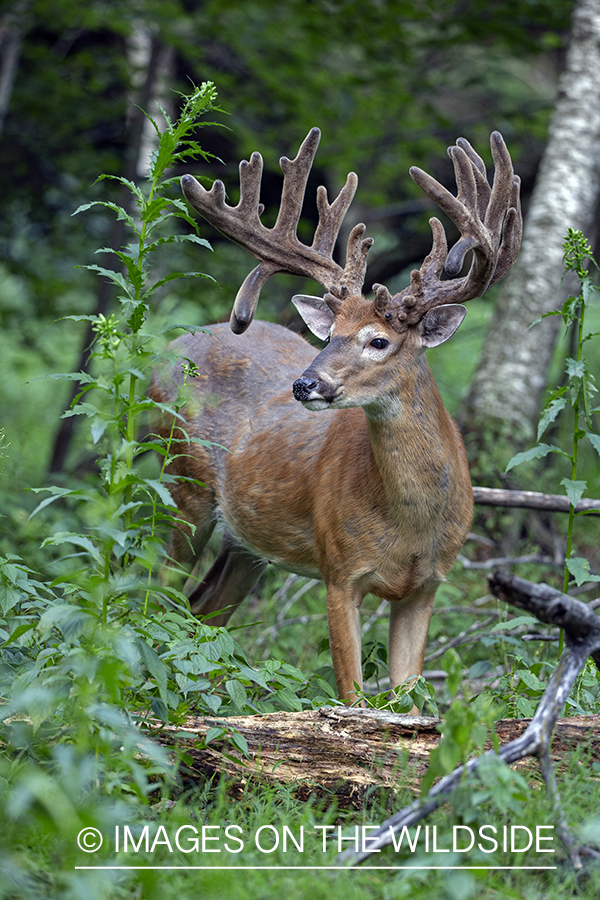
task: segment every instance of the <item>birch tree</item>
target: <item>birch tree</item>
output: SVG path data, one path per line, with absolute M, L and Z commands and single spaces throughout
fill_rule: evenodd
M 531 329 L 531 324 L 550 310 L 561 306 L 570 292 L 570 281 L 561 282 L 562 272 L 563 240 L 568 226 L 582 230 L 591 240 L 600 189 L 600 0 L 578 0 L 573 12 L 572 29 L 564 70 L 559 80 L 556 103 L 549 127 L 548 139 L 525 220 L 523 240 L 519 258 L 500 290 L 481 358 L 460 418 L 472 460 L 483 459 L 485 453 L 503 446 L 502 438 L 510 436 L 512 445 L 530 442 L 561 321 L 557 316 L 548 317 Z

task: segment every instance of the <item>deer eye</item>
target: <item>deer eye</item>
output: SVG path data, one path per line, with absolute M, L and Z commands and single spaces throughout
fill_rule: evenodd
M 371 346 L 378 350 L 383 350 L 388 346 L 389 342 L 387 339 L 379 338 L 375 338 L 370 342 L 370 346 Z

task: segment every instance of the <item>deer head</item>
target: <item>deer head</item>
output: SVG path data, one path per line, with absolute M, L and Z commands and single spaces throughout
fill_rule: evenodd
M 443 227 L 438 218 L 429 219 L 433 235 L 433 248 L 419 269 L 412 272 L 409 286 L 393 296 L 384 285 L 373 284 L 374 299 L 368 300 L 362 293 L 371 238 L 364 238 L 365 226 L 359 223 L 350 232 L 344 269 L 331 258 L 339 230 L 357 188 L 358 177 L 352 172 L 336 199 L 330 205 L 325 187 L 317 188 L 318 224 L 311 247 L 300 242 L 296 233 L 309 173 L 320 138 L 320 129 L 312 128 L 294 160 L 280 159 L 284 180 L 280 210 L 274 228 L 266 228 L 259 219 L 264 208 L 259 199 L 263 162 L 259 152 L 240 164 L 240 202 L 233 208 L 225 202 L 225 185 L 217 180 L 208 192 L 191 175 L 184 175 L 181 182 L 185 197 L 195 209 L 225 235 L 248 250 L 261 262 L 241 284 L 229 322 L 235 333 L 245 332 L 254 315 L 262 286 L 271 275 L 280 272 L 312 277 L 326 290 L 323 298 L 297 294 L 292 300 L 311 331 L 330 343 L 293 387 L 294 396 L 312 409 L 361 405 L 367 410 L 375 387 L 378 407 L 389 403 L 379 364 L 402 351 L 399 364 L 448 339 L 460 325 L 466 312 L 463 303 L 482 294 L 509 270 L 519 250 L 522 227 L 519 198 L 520 179 L 515 175 L 506 145 L 497 131 L 490 137 L 495 170 L 492 186 L 488 181 L 483 160 L 463 137 L 447 150 L 453 162 L 458 191 L 457 197 L 417 166 L 409 169 L 413 179 L 457 226 L 461 236 L 449 252 Z M 459 277 L 467 253 L 472 250 L 472 262 L 466 275 Z M 348 377 L 351 372 L 352 390 L 347 389 Z

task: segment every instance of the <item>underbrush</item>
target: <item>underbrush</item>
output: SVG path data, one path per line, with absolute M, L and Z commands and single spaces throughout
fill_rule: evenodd
M 528 833 L 553 824 L 553 812 L 536 776 L 491 769 L 484 784 L 463 786 L 445 808 L 430 818 L 413 850 L 385 851 L 358 872 L 333 871 L 337 855 L 415 795 L 410 773 L 401 771 L 391 796 L 357 810 L 338 809 L 334 801 L 299 800 L 291 787 L 267 788 L 249 776 L 242 793 L 223 782 L 193 783 L 182 751 L 164 741 L 165 727 L 184 730 L 188 715 L 213 717 L 205 742 L 219 741 L 222 752 L 245 758 L 247 743 L 231 724 L 230 716 L 301 710 L 337 702 L 329 655 L 323 584 L 269 569 L 227 630 L 196 621 L 180 588 L 186 573 L 176 573 L 168 587 L 160 577 L 166 533 L 179 519 L 168 490 L 173 431 L 165 441 L 152 432 L 151 418 L 164 412 L 183 428 L 180 398 L 169 408 L 150 402 L 144 393 L 149 372 L 160 358 L 168 332 L 195 326 L 156 327 L 151 313 L 156 291 L 187 271 L 154 278 L 149 261 L 162 248 L 188 242 L 209 250 L 166 173 L 173 162 L 205 155 L 194 136 L 205 115 L 217 110 L 215 87 L 207 83 L 183 100 L 181 118 L 156 129 L 157 143 L 146 191 L 119 178 L 135 199 L 136 213 L 101 201 L 81 207 L 105 206 L 127 222 L 133 241 L 117 253 L 117 268 L 87 267 L 116 286 L 119 301 L 115 313 L 66 317 L 62 327 L 90 323 L 95 335 L 91 371 L 51 376 L 80 387 L 67 416 L 79 416 L 86 436 L 86 463 L 76 477 L 32 491 L 24 503 L 9 485 L 0 567 L 0 820 L 0 898 L 178 897 L 201 893 L 203 897 L 357 897 L 556 897 L 576 888 L 582 898 L 597 896 L 600 880 L 595 870 L 577 875 L 563 865 L 560 847 L 550 859 L 554 869 L 522 870 L 518 865 L 543 866 L 549 856 L 527 850 L 450 849 L 455 824 L 464 836 L 486 825 L 501 831 L 515 821 Z M 529 617 L 513 617 L 486 592 L 485 568 L 497 550 L 490 538 L 475 533 L 437 599 L 425 664 L 427 675 L 392 695 L 387 677 L 387 604 L 368 597 L 361 612 L 367 704 L 401 713 L 416 705 L 425 713 L 446 716 L 443 749 L 434 758 L 425 786 L 482 747 L 497 718 L 532 715 L 556 660 L 557 638 Z M 571 824 L 588 827 L 588 840 L 598 840 L 598 764 L 582 749 L 564 762 L 561 796 Z M 581 676 L 566 713 L 600 712 L 600 681 L 591 665 Z M 556 565 L 536 546 L 543 568 L 525 552 L 514 563 L 522 574 L 556 578 Z M 570 567 L 578 587 L 585 587 L 581 563 Z M 193 231 L 182 236 L 175 227 L 182 220 Z

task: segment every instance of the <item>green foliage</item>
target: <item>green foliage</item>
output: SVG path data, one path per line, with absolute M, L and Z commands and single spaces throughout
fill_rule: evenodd
M 439 710 L 435 698 L 435 687 L 421 675 L 410 678 L 400 686 L 374 694 L 357 691 L 357 703 L 363 703 L 368 708 L 388 711 L 397 714 L 410 714 L 416 706 L 419 715 L 428 715 L 439 716 Z
M 591 574 L 589 560 L 573 555 L 573 538 L 575 517 L 585 513 L 575 513 L 577 504 L 587 489 L 587 481 L 578 478 L 578 463 L 580 444 L 587 441 L 600 456 L 600 435 L 596 431 L 592 416 L 600 410 L 592 407 L 592 399 L 597 390 L 594 377 L 584 356 L 584 345 L 598 334 L 586 332 L 584 327 L 587 307 L 598 289 L 592 282 L 589 266 L 598 268 L 588 241 L 580 231 L 569 228 L 563 244 L 565 273 L 573 272 L 578 278 L 580 289 L 577 296 L 569 296 L 561 310 L 552 311 L 545 316 L 561 315 L 566 328 L 574 332 L 575 356 L 567 356 L 565 369 L 567 381 L 548 396 L 539 421 L 536 446 L 512 458 L 507 465 L 507 471 L 523 462 L 542 458 L 554 452 L 570 462 L 570 477 L 564 477 L 560 483 L 564 489 L 570 503 L 563 586 L 566 593 L 571 582 L 578 586 L 586 582 L 600 581 L 600 575 Z M 540 438 L 565 410 L 571 410 L 572 420 L 570 448 L 566 451 L 555 445 L 541 442 Z M 558 652 L 562 651 L 562 633 Z
M 142 814 L 154 797 L 166 797 L 180 790 L 179 764 L 188 761 L 181 748 L 168 751 L 153 738 L 169 726 L 179 727 L 189 713 L 219 716 L 204 741 L 219 743 L 224 752 L 247 756 L 246 739 L 227 722 L 232 714 L 304 709 L 331 697 L 330 687 L 317 674 L 308 680 L 295 666 L 268 658 L 254 667 L 228 631 L 197 622 L 183 593 L 159 584 L 156 571 L 164 559 L 164 531 L 178 522 L 165 469 L 171 457 L 172 434 L 164 441 L 152 434 L 139 440 L 141 418 L 165 412 L 183 426 L 179 400 L 171 407 L 150 403 L 144 392 L 148 370 L 157 359 L 153 344 L 164 338 L 147 327 L 156 291 L 172 279 L 195 273 L 180 272 L 152 281 L 149 259 L 159 247 L 182 239 L 168 230 L 174 218 L 196 226 L 183 202 L 168 195 L 173 180 L 167 172 L 174 161 L 204 153 L 193 136 L 206 114 L 217 107 L 214 86 L 210 82 L 192 90 L 176 123 L 165 116 L 165 133 L 153 122 L 158 139 L 146 192 L 129 182 L 137 209 L 135 217 L 116 204 L 94 201 L 76 212 L 105 204 L 133 230 L 133 241 L 115 254 L 122 268 L 87 267 L 116 285 L 119 312 L 66 318 L 90 320 L 94 335 L 92 372 L 53 376 L 79 384 L 79 390 L 67 414 L 85 417 L 98 474 L 84 481 L 37 489 L 44 496 L 31 515 L 42 524 L 46 575 L 40 576 L 15 553 L 0 558 L 0 739 L 2 747 L 0 814 L 16 826 L 39 828 L 72 857 L 79 828 L 90 823 L 107 825 Z M 158 472 L 143 459 L 149 449 L 160 459 Z M 17 866 L 11 886 L 28 880 Z M 195 376 L 191 365 L 184 361 L 185 378 Z M 194 231 L 188 239 L 207 247 Z

